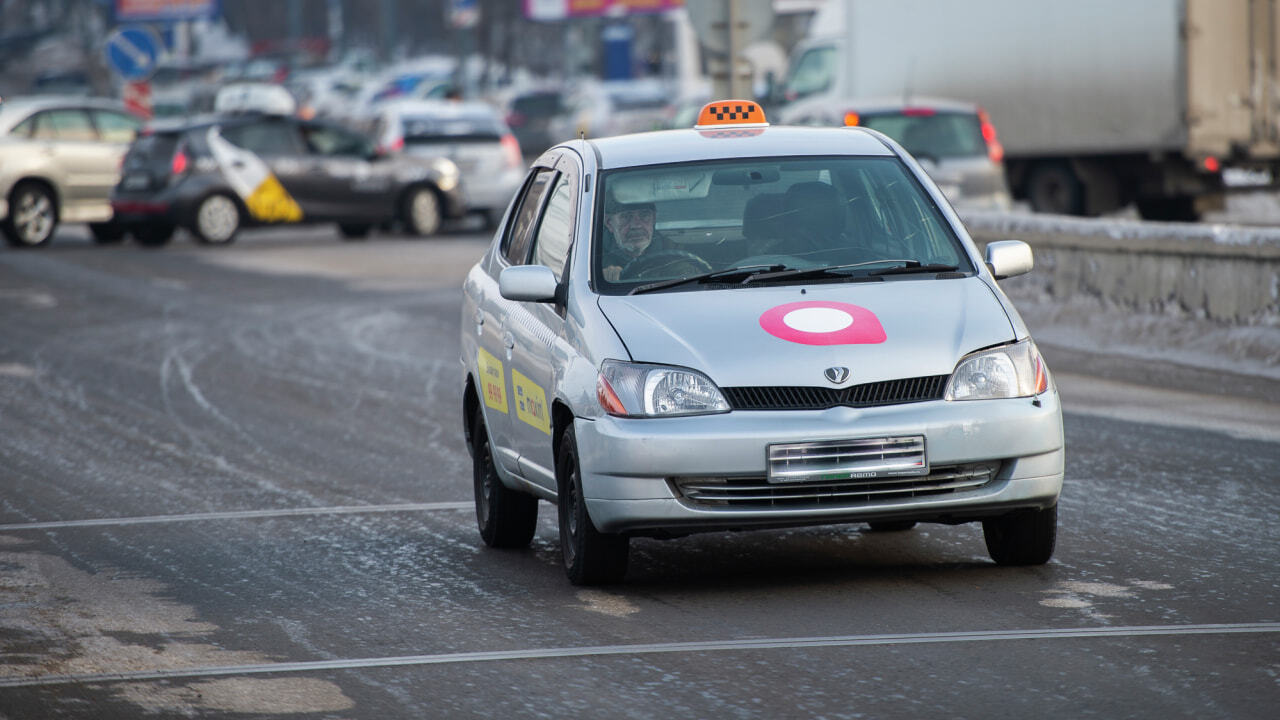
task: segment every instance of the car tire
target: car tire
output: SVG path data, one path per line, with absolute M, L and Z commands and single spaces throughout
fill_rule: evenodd
M 106 223 L 90 223 L 89 228 L 94 242 L 105 245 L 119 243 L 124 240 L 128 230 L 123 226 L 114 222 L 108 222 Z
M 402 219 L 406 229 L 410 234 L 426 237 L 436 234 L 439 230 L 443 221 L 442 208 L 440 198 L 432 188 L 420 186 L 409 190 L 405 196 L 402 206 Z
M 1017 566 L 1038 565 L 1046 563 L 1052 556 L 1056 544 L 1057 504 L 1048 508 L 1021 510 L 983 521 L 983 534 L 990 557 L 999 565 Z
M 58 212 L 55 198 L 51 189 L 40 182 L 25 181 L 18 184 L 10 194 L 8 215 L 0 225 L 0 230 L 10 245 L 16 247 L 37 247 L 45 245 L 51 240 L 58 224 Z
M 1068 164 L 1061 162 L 1047 162 L 1034 165 L 1026 181 L 1026 194 L 1034 212 L 1071 215 L 1082 215 L 1084 211 L 1084 189 L 1080 180 Z
M 529 545 L 536 531 L 538 498 L 509 489 L 502 482 L 497 473 L 482 413 L 477 408 L 472 430 L 473 484 L 477 521 L 481 537 L 487 546 L 497 548 L 523 548 Z
M 199 243 L 207 245 L 227 245 L 233 242 L 242 225 L 242 217 L 239 205 L 234 198 L 224 192 L 215 192 L 203 198 L 197 205 L 191 218 L 190 227 L 192 234 Z
M 557 460 L 558 497 L 557 501 L 560 541 L 566 574 L 573 585 L 593 585 L 618 582 L 626 575 L 630 539 L 624 535 L 599 532 L 591 521 L 585 504 L 574 428 L 571 423 L 563 433 Z
M 868 523 L 870 530 L 874 532 L 898 532 L 910 530 L 915 527 L 917 521 L 875 521 Z
M 362 240 L 366 239 L 372 230 L 372 226 L 368 224 L 339 223 L 338 226 L 340 233 L 345 240 Z
M 139 244 L 149 247 L 157 247 L 166 245 L 171 241 L 176 229 L 175 225 L 164 223 L 153 223 L 134 226 L 131 231 L 132 235 Z

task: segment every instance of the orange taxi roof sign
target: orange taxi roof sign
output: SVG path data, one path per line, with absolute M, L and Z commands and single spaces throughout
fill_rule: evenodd
M 731 99 L 708 102 L 700 111 L 695 129 L 712 129 L 730 126 L 763 126 L 768 124 L 763 110 L 759 104 L 752 100 Z

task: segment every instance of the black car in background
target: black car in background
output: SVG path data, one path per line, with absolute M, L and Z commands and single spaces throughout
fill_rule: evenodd
M 343 126 L 284 115 L 251 112 L 219 115 L 151 128 L 131 145 L 122 165 L 120 180 L 111 197 L 116 221 L 144 245 L 164 245 L 179 226 L 188 230 L 203 244 L 231 243 L 242 227 L 284 223 L 336 223 L 345 238 L 364 238 L 373 227 L 400 223 L 408 233 L 426 237 L 437 232 L 444 218 L 460 217 L 466 210 L 456 165 L 448 159 L 390 156 L 377 151 L 372 140 Z

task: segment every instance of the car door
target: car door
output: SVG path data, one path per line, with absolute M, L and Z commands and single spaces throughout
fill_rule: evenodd
M 564 338 L 563 306 L 554 303 L 519 302 L 511 304 L 505 325 L 509 341 L 514 341 L 511 365 L 512 391 L 512 434 L 515 438 L 521 473 L 527 479 L 551 490 L 556 488 L 552 430 L 551 404 L 554 399 L 558 369 L 567 366 L 570 348 Z M 580 182 L 577 164 L 566 154 L 556 164 L 556 171 L 550 180 L 541 212 L 533 229 L 528 263 L 549 267 L 559 281 L 564 282 L 573 240 Z
M 119 157 L 110 147 L 102 143 L 87 112 L 80 108 L 58 108 L 42 112 L 36 118 L 32 137 L 40 146 L 59 185 L 62 220 L 71 222 L 110 218 L 108 198 L 116 179 Z
M 549 186 L 555 175 L 553 167 L 535 167 L 531 169 L 522 189 L 516 198 L 497 250 L 491 259 L 488 274 L 494 281 L 484 289 L 477 303 L 478 344 L 477 371 L 486 422 L 490 430 L 494 455 L 506 471 L 523 477 L 518 462 L 517 440 L 514 434 L 512 400 L 514 390 L 511 370 L 514 359 L 515 335 L 507 330 L 508 317 L 518 303 L 501 298 L 496 282 L 502 270 L 513 265 L 523 265 L 528 261 L 534 228 Z
M 309 174 L 310 192 L 316 204 L 315 215 L 339 221 L 380 221 L 394 218 L 393 164 L 375 158 L 373 142 L 362 135 L 337 126 L 315 123 L 304 123 L 300 128 L 306 149 Z
M 249 152 L 250 156 L 239 154 L 227 157 L 223 170 L 233 187 L 237 187 L 255 219 L 266 222 L 307 220 L 313 212 L 314 200 L 300 135 L 294 122 L 288 118 L 265 117 L 247 122 L 230 123 L 220 128 L 220 135 L 241 150 Z M 259 203 L 254 200 L 255 196 L 263 193 L 264 180 L 268 185 L 270 180 L 259 176 L 268 171 L 280 184 L 268 197 L 275 197 L 282 189 L 285 196 L 274 203 Z M 237 183 L 232 176 L 238 177 L 242 182 Z

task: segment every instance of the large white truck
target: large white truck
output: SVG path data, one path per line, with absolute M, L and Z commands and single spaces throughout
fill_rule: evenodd
M 1145 218 L 1189 221 L 1223 203 L 1223 169 L 1253 169 L 1247 176 L 1280 179 L 1280 0 L 828 0 L 812 20 L 808 34 L 795 49 L 783 91 L 786 102 L 844 102 L 851 98 L 933 96 L 972 101 L 985 108 L 998 132 L 1013 193 L 1039 211 L 1094 215 L 1134 203 Z

